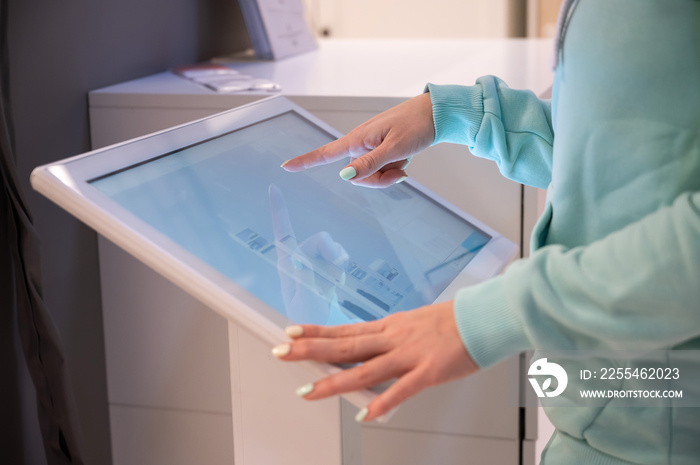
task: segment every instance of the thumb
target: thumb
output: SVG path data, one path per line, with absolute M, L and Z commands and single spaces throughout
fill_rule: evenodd
M 367 153 L 353 160 L 344 168 L 339 173 L 340 177 L 346 180 L 360 180 L 369 177 L 392 162 L 404 159 L 405 155 L 393 144 L 385 140 L 379 146 Z

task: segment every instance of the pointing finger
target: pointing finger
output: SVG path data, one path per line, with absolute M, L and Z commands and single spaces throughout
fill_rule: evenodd
M 370 150 L 359 143 L 351 136 L 345 136 L 307 153 L 289 160 L 282 164 L 282 168 L 291 172 L 296 172 L 337 161 L 350 156 L 358 156 L 363 154 Z

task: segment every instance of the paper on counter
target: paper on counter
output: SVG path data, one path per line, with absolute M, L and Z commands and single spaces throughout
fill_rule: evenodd
M 276 92 L 281 90 L 281 86 L 274 82 L 266 79 L 258 78 L 245 74 L 239 72 L 226 66 L 213 64 L 204 64 L 177 68 L 173 70 L 175 74 L 204 86 L 219 93 L 228 93 L 250 91 L 261 91 Z

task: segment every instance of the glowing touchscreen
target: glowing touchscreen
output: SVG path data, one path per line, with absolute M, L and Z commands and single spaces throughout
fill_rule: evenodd
M 489 240 L 490 236 L 405 183 L 378 190 L 357 187 L 339 178 L 340 163 L 312 169 L 301 173 L 289 173 L 280 168 L 281 162 L 332 141 L 333 137 L 292 111 L 284 114 L 90 181 L 95 188 L 296 323 L 335 324 L 380 318 L 391 313 L 432 303 Z

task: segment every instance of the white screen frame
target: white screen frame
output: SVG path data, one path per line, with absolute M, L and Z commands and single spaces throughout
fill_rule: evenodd
M 249 292 L 116 203 L 88 182 L 94 179 L 115 172 L 197 143 L 291 111 L 334 137 L 342 137 L 341 133 L 283 97 L 272 97 L 189 123 L 36 168 L 30 176 L 33 188 L 216 312 L 228 320 L 233 320 L 272 347 L 287 339 L 284 329 L 285 318 Z M 491 228 L 472 217 L 411 179 L 407 183 L 440 205 L 464 219 L 492 237 L 456 278 L 441 294 L 436 301 L 450 300 L 458 289 L 483 281 L 497 274 L 516 256 L 518 249 L 516 245 Z M 301 362 L 299 365 L 312 372 L 314 376 L 321 377 L 341 370 L 336 366 L 314 362 Z M 369 389 L 342 396 L 358 407 L 363 407 L 377 394 Z

